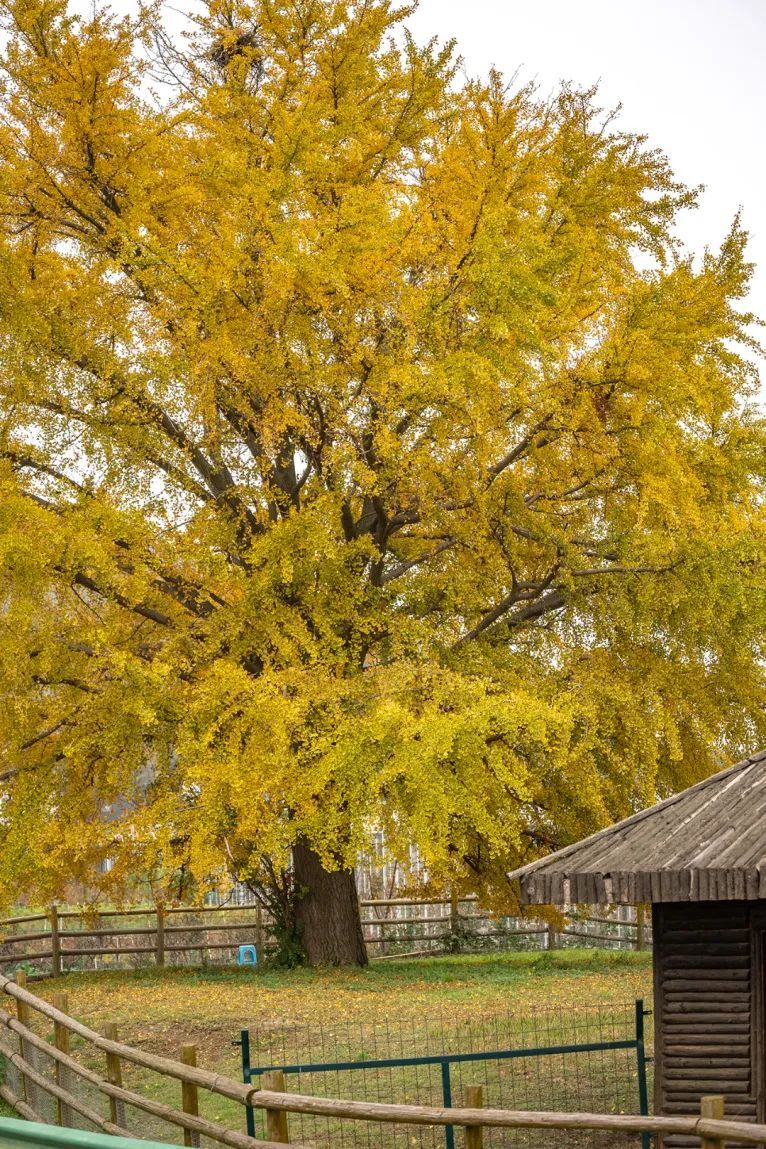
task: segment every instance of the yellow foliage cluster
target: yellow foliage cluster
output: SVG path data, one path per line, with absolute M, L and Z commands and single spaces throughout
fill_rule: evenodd
M 189 873 L 200 883 L 216 879 L 233 853 L 282 859 L 301 836 L 331 865 L 351 862 L 373 824 L 384 825 L 392 852 L 417 841 L 432 876 L 488 875 L 545 844 L 570 838 L 707 772 L 725 756 L 763 736 L 764 428 L 751 403 L 757 381 L 747 350 L 745 234 L 737 220 L 720 248 L 695 263 L 673 239 L 676 214 L 695 203 L 662 156 L 599 110 L 595 93 L 564 88 L 550 101 L 499 77 L 463 82 L 450 46 L 416 45 L 406 32 L 406 14 L 387 0 L 207 0 L 181 37 L 171 37 L 152 6 L 133 19 L 70 15 L 64 0 L 3 0 L 9 27 L 0 100 L 0 895 L 53 896 L 107 855 L 118 859 L 103 885 L 113 895 L 134 873 Z

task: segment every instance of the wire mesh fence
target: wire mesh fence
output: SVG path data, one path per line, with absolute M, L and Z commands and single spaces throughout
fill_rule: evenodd
M 444 1102 L 444 1061 L 413 1065 L 413 1058 L 455 1058 L 504 1051 L 524 1051 L 520 1056 L 452 1061 L 448 1070 L 452 1104 L 464 1105 L 466 1085 L 483 1085 L 485 1106 L 518 1110 L 618 1113 L 640 1111 L 640 1078 L 635 1003 L 616 1008 L 539 1010 L 529 1017 L 511 1013 L 480 1014 L 468 1020 L 451 1019 L 448 1011 L 430 1017 L 392 1018 L 380 1022 L 284 1027 L 249 1032 L 250 1076 L 257 1085 L 261 1070 L 287 1067 L 286 1088 L 289 1092 L 354 1100 L 441 1106 Z M 319 1149 L 413 1149 L 450 1149 L 450 1134 L 437 1127 L 378 1125 L 303 1114 L 290 1115 L 290 1140 Z M 553 1146 L 602 1146 L 619 1144 L 612 1135 L 541 1130 L 486 1130 L 485 1146 L 531 1149 Z M 255 1113 L 253 1126 L 257 1135 L 265 1136 L 264 1115 Z M 451 1139 L 458 1148 L 464 1143 L 464 1131 L 455 1129 Z M 573 1047 L 602 1047 L 544 1053 L 538 1051 Z M 640 1145 L 639 1137 L 624 1137 L 625 1145 Z

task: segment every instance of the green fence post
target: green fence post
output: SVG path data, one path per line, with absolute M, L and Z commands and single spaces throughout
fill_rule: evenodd
M 645 1011 L 643 999 L 637 999 L 635 1003 L 635 1019 L 637 1071 L 639 1094 L 639 1111 L 641 1115 L 648 1115 L 648 1093 L 646 1067 L 644 1020 L 649 1011 Z M 650 1149 L 650 1135 L 647 1131 L 641 1134 L 642 1142 L 642 1149 Z
M 248 1085 L 252 1083 L 252 1079 L 250 1059 L 250 1039 L 249 1030 L 245 1029 L 240 1031 L 240 1040 L 232 1044 L 241 1046 L 241 1054 L 243 1082 Z M 252 1106 L 249 1103 L 246 1107 L 246 1127 L 248 1136 L 255 1139 L 255 1114 Z
M 450 1060 L 446 1057 L 441 1059 L 441 1072 L 444 1108 L 451 1108 L 452 1104 L 451 1082 L 450 1075 Z M 451 1125 L 445 1125 L 445 1143 L 446 1149 L 454 1149 L 454 1127 Z

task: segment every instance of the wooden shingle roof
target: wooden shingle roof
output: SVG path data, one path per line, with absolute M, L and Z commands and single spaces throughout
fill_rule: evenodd
M 613 903 L 752 900 L 766 897 L 766 751 L 741 762 L 648 809 L 631 816 L 613 826 L 513 872 L 509 877 L 520 880 L 522 902 L 538 904 Z

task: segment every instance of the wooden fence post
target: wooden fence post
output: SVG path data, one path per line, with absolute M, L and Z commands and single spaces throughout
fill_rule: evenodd
M 289 1144 L 288 1116 L 287 1112 L 282 1110 L 273 1110 L 266 1108 L 267 1141 Z M 285 1078 L 282 1070 L 274 1070 L 262 1074 L 263 1090 L 275 1092 L 285 1092 Z
M 483 1141 L 483 1126 L 467 1126 L 465 1130 L 465 1149 L 482 1149 Z M 467 1108 L 483 1108 L 483 1085 L 468 1085 L 465 1089 L 465 1104 Z
M 558 948 L 558 936 L 555 927 L 549 922 L 547 926 L 547 946 L 548 950 L 554 950 Z
M 459 952 L 461 947 L 460 928 L 459 899 L 457 892 L 453 888 L 450 892 L 450 948 L 452 952 Z
M 111 1052 L 106 1052 L 107 1080 L 110 1084 L 122 1087 L 123 1083 L 120 1056 Z M 114 1124 L 126 1129 L 124 1103 L 112 1095 L 109 1099 L 111 1120 Z M 103 1035 L 109 1040 L 115 1042 L 119 1041 L 116 1023 L 106 1023 L 103 1028 Z
M 257 956 L 259 964 L 263 961 L 264 932 L 263 923 L 263 910 L 261 905 L 258 901 L 256 908 L 255 940 Z
M 636 906 L 636 924 L 637 930 L 635 948 L 641 952 L 646 948 L 645 941 L 645 905 L 641 903 Z
M 51 939 L 51 955 L 52 977 L 59 977 L 62 971 L 61 962 L 58 907 L 53 903 L 49 908 L 48 915 Z
M 156 965 L 161 968 L 165 966 L 165 916 L 163 907 L 157 905 L 156 912 L 157 923 L 156 940 Z
M 17 1019 L 22 1026 L 30 1027 L 30 1006 L 26 1003 L 16 998 L 16 1009 Z M 25 1075 L 20 1069 L 20 1085 L 19 1094 L 21 1099 L 31 1103 L 34 1095 L 27 1088 L 27 1083 Z M 27 989 L 27 974 L 21 970 L 16 970 L 15 975 L 16 984 L 22 988 Z M 26 1050 L 24 1038 L 19 1034 L 18 1046 L 20 1055 L 26 1061 Z
M 26 1026 L 29 1026 L 30 1008 L 26 1002 L 16 999 L 16 1007 L 17 1017 L 20 1023 Z M 21 969 L 15 971 L 15 982 L 20 988 L 27 989 L 27 974 Z
M 725 1110 L 725 1099 L 723 1095 L 707 1095 L 700 1098 L 700 1116 L 704 1118 L 720 1120 L 724 1118 Z M 723 1149 L 724 1143 L 724 1138 L 703 1135 L 700 1140 L 700 1149 Z
M 195 1084 L 188 1082 L 182 1082 L 182 1112 L 199 1117 L 198 1088 Z M 188 1044 L 181 1047 L 180 1060 L 185 1065 L 197 1068 L 197 1049 L 195 1045 Z M 184 1128 L 184 1145 L 194 1149 L 198 1149 L 200 1142 L 198 1131 Z
M 69 1055 L 70 1051 L 70 1032 L 61 1022 L 54 1021 L 54 1045 L 62 1053 Z M 63 1127 L 69 1127 L 71 1120 L 71 1116 L 69 1108 L 61 1099 L 57 1099 L 57 1124 Z M 65 992 L 56 992 L 53 997 L 54 1008 L 67 1015 L 69 1011 L 68 996 Z M 55 1064 L 55 1081 L 61 1088 L 66 1088 L 66 1069 L 58 1060 Z

